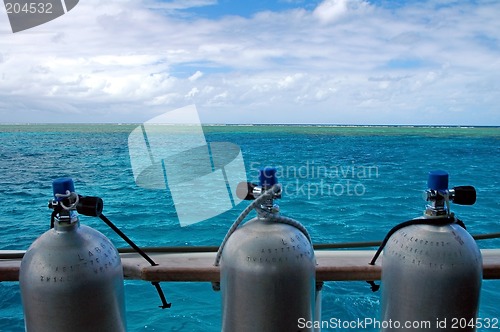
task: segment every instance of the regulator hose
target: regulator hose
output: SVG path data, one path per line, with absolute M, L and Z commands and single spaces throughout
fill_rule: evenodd
M 220 261 L 223 249 L 225 245 L 229 238 L 250 212 L 259 205 L 262 201 L 271 197 L 275 195 L 280 189 L 280 187 L 275 185 L 266 191 L 248 205 L 242 212 L 231 226 L 218 249 L 216 256 L 215 263 L 214 261 L 214 266 L 219 266 Z
M 250 204 L 245 209 L 239 216 L 232 225 L 227 233 L 218 249 L 215 261 L 214 266 L 219 266 L 222 253 L 224 247 L 229 238 L 234 232 L 250 212 L 254 209 L 258 210 L 264 217 L 276 222 L 290 225 L 296 228 L 302 232 L 306 237 L 308 241 L 312 244 L 311 238 L 305 227 L 299 222 L 293 219 L 274 214 L 270 212 L 264 210 L 259 206 L 262 201 L 271 197 L 272 197 L 281 190 L 280 186 L 275 185 L 269 189 L 262 194 L 257 198 Z

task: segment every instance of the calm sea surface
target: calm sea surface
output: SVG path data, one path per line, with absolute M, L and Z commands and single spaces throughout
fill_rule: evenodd
M 315 243 L 380 240 L 393 225 L 421 215 L 425 205 L 421 193 L 425 189 L 428 170 L 441 169 L 450 172 L 450 186 L 473 185 L 477 190 L 477 203 L 473 206 L 452 206 L 473 234 L 500 232 L 500 175 L 500 128 L 276 126 L 204 126 L 206 140 L 213 142 L 230 142 L 240 146 L 246 166 L 248 179 L 256 183 L 259 167 L 276 166 L 285 191 L 280 203 L 282 214 L 301 221 L 308 229 Z M 169 190 L 149 190 L 138 187 L 134 181 L 127 144 L 128 135 L 137 125 L 0 125 L 0 249 L 25 249 L 49 227 L 50 213 L 46 205 L 52 194 L 51 183 L 54 178 L 72 176 L 79 194 L 103 197 L 105 203 L 104 214 L 140 246 L 174 246 L 219 245 L 228 228 L 247 203 L 243 202 L 224 214 L 188 227 L 180 227 Z M 220 331 L 221 309 L 220 293 L 213 292 L 209 283 L 161 283 L 168 300 L 173 303 L 172 308 L 164 310 L 158 308 L 160 301 L 154 289 L 148 282 L 125 281 L 128 331 Z M 379 317 L 380 294 L 371 292 L 365 282 L 328 282 L 323 291 L 323 319 L 337 318 L 351 320 Z M 24 323 L 18 283 L 0 283 L 0 331 L 24 331 Z M 500 281 L 484 280 L 479 318 L 500 318 Z M 127 247 L 125 243 L 97 218 L 81 217 L 81 223 L 94 227 L 112 239 L 117 247 Z M 479 242 L 480 248 L 500 248 L 500 240 L 484 240 Z

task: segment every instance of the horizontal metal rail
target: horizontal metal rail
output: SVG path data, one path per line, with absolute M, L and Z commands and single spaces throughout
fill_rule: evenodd
M 216 252 L 206 249 L 212 247 L 191 247 L 187 253 L 185 248 L 181 253 L 178 249 L 154 248 L 143 248 L 154 260 L 158 265 L 153 267 L 138 254 L 125 252 L 120 254 L 123 266 L 124 278 L 133 280 L 178 282 L 182 281 L 195 282 L 219 282 L 220 271 L 219 267 L 214 266 Z M 317 263 L 316 270 L 316 280 L 321 281 L 329 281 L 380 280 L 383 262 L 382 256 L 374 266 L 368 264 L 374 255 L 375 250 L 315 250 Z M 19 267 L 24 251 L 11 251 L 0 250 L 0 281 L 19 281 Z M 500 249 L 481 249 L 483 260 L 483 279 L 500 279 Z

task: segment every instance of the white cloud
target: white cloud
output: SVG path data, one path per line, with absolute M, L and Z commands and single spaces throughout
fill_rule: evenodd
M 195 96 L 200 92 L 198 88 L 194 87 L 187 93 L 186 97 L 189 98 L 191 98 Z
M 278 86 L 281 89 L 286 89 L 292 87 L 298 83 L 303 77 L 305 75 L 298 73 L 292 75 L 288 75 L 277 82 Z
M 439 7 L 432 1 L 410 3 L 387 9 L 359 0 L 325 0 L 313 10 L 302 8 L 285 11 L 264 11 L 250 17 L 228 16 L 216 19 L 203 19 L 187 14 L 192 6 L 216 5 L 214 1 L 164 2 L 131 0 L 109 1 L 88 0 L 81 2 L 68 14 L 37 28 L 14 34 L 10 32 L 6 15 L 0 11 L 0 122 L 47 121 L 47 114 L 56 113 L 58 121 L 78 121 L 78 114 L 94 114 L 95 121 L 140 122 L 159 112 L 196 103 L 206 122 L 301 122 L 372 123 L 433 123 L 437 120 L 483 124 L 500 124 L 500 115 L 496 110 L 500 100 L 500 47 L 500 2 L 486 2 L 476 5 L 459 2 Z M 469 116 L 449 118 L 446 111 L 458 109 Z M 429 108 L 442 115 L 421 112 Z
M 348 9 L 347 4 L 348 0 L 325 0 L 315 9 L 313 13 L 318 19 L 324 23 L 330 23 L 339 19 L 346 14 Z
M 201 77 L 203 76 L 203 74 L 200 70 L 196 71 L 193 75 L 188 78 L 188 80 L 193 82 L 194 81 L 195 81 Z
M 318 18 L 320 22 L 325 23 L 332 23 L 340 20 L 350 14 L 354 14 L 356 13 L 361 14 L 365 11 L 369 9 L 370 5 L 366 2 L 361 0 L 325 0 L 319 4 L 313 12 L 313 15 Z

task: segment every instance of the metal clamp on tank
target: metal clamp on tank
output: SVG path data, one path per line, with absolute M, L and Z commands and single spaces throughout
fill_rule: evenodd
M 100 197 L 86 196 L 81 196 L 76 193 L 72 179 L 68 178 L 60 178 L 53 181 L 53 189 L 54 199 L 49 202 L 48 207 L 54 210 L 51 216 L 50 228 L 53 228 L 56 220 L 60 223 L 70 224 L 78 221 L 78 214 L 88 216 L 97 217 L 102 214 L 103 206 L 103 201 Z

